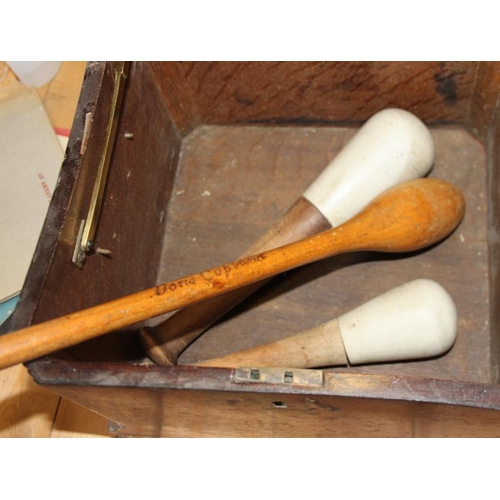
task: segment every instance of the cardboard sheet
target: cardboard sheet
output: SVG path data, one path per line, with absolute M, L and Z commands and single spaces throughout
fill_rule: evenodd
M 55 132 L 35 89 L 28 89 L 0 103 L 0 302 L 11 298 L 20 292 L 32 259 L 57 179 L 63 158 L 63 150 Z

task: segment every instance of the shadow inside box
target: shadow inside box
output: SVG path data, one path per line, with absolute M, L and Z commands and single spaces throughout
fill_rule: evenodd
M 425 249 L 412 252 L 392 254 L 366 251 L 349 253 L 335 256 L 288 271 L 272 278 L 259 289 L 240 303 L 215 324 L 222 324 L 233 319 L 248 310 L 259 307 L 280 297 L 312 284 L 319 280 L 327 280 L 336 273 L 345 271 L 350 273 L 355 272 L 355 267 L 375 263 L 382 263 L 386 264 L 399 261 L 405 261 L 421 254 L 429 249 Z

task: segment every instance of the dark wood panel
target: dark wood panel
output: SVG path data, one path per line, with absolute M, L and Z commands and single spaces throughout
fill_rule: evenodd
M 83 365 L 70 373 L 61 366 L 57 367 L 45 365 L 41 370 L 48 381 L 55 372 L 63 384 L 50 385 L 50 389 L 112 420 L 112 427 L 116 436 L 175 437 L 310 437 L 500 437 L 500 424 L 498 391 L 491 386 L 435 380 L 394 377 L 376 376 L 371 378 L 348 374 L 328 375 L 323 388 L 275 387 L 232 383 L 229 370 L 220 369 L 204 370 L 157 367 L 133 367 L 126 373 L 122 367 L 104 367 L 100 375 Z M 83 386 L 73 386 L 75 378 L 88 382 Z M 107 383 L 102 377 L 103 373 L 108 376 Z
M 55 250 L 59 243 L 61 229 L 71 202 L 74 201 L 74 190 L 78 178 L 82 179 L 80 172 L 82 161 L 81 149 L 85 118 L 86 113 L 93 112 L 103 83 L 104 75 L 104 65 L 92 63 L 87 66 L 84 77 L 84 83 L 77 107 L 72 130 L 65 153 L 64 165 L 61 169 L 57 187 L 54 191 L 47 215 L 20 298 L 12 317 L 11 329 L 23 328 L 31 322 L 45 285 L 46 278 L 49 273 Z
M 499 101 L 497 100 L 492 111 L 493 120 L 489 128 L 486 141 L 487 153 L 487 176 L 488 192 L 487 196 L 488 212 L 488 237 L 490 292 L 491 328 L 493 334 L 491 338 L 491 351 L 496 354 L 496 361 L 491 368 L 496 381 L 500 381 L 500 362 L 499 358 L 500 352 L 500 258 L 500 157 L 499 153 L 500 141 L 500 130 Z
M 98 304 L 128 294 L 155 284 L 165 225 L 168 217 L 167 208 L 177 164 L 181 141 L 181 136 L 172 123 L 165 104 L 149 74 L 136 65 L 132 65 L 126 89 L 97 230 L 95 246 L 111 250 L 110 256 L 94 254 L 88 257 L 82 271 L 71 263 L 72 256 L 80 221 L 86 217 L 101 147 L 101 141 L 108 114 L 112 83 L 112 71 L 106 65 L 98 94 L 79 103 L 79 111 L 73 132 L 80 140 L 74 140 L 62 171 L 74 162 L 84 165 L 81 172 L 76 168 L 79 183 L 67 183 L 62 186 L 71 202 L 65 219 L 64 206 L 59 214 L 60 235 L 33 321 L 39 322 Z M 137 355 L 140 349 L 136 334 L 133 330 L 129 333 L 120 332 L 84 343 L 66 352 L 82 360 L 90 356 L 95 360 L 118 359 Z M 85 113 L 95 109 L 94 120 L 83 158 L 81 144 Z M 126 138 L 125 133 L 133 134 L 131 139 Z
M 186 135 L 190 132 L 197 126 L 201 124 L 199 113 L 194 97 L 181 72 L 178 65 L 173 62 L 151 62 L 140 65 L 144 71 L 150 71 L 156 83 L 159 92 L 167 108 L 173 122 L 182 135 Z
M 500 87 L 500 62 L 485 61 L 477 63 L 476 79 L 475 80 L 468 115 L 465 124 L 468 130 L 477 137 L 484 143 L 489 130 L 497 110 Z
M 210 124 L 263 123 L 329 124 L 337 122 L 359 122 L 367 119 L 376 112 L 386 107 L 399 107 L 409 110 L 428 122 L 448 122 L 463 123 L 468 110 L 477 63 L 464 62 L 314 62 L 186 62 L 180 64 L 180 70 L 187 80 L 202 122 Z

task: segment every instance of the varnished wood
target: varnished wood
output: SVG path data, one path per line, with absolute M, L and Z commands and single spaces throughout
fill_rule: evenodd
M 435 179 L 418 179 L 397 186 L 380 195 L 354 218 L 340 226 L 288 245 L 247 257 L 231 263 L 154 287 L 104 304 L 11 333 L 0 338 L 0 369 L 28 361 L 75 344 L 194 303 L 204 300 L 278 274 L 302 265 L 335 255 L 356 251 L 376 251 L 393 253 L 415 251 L 439 242 L 451 233 L 461 221 L 465 210 L 464 198 L 459 189 L 449 183 Z
M 490 348 L 493 355 L 491 359 L 491 369 L 496 379 L 500 381 L 500 318 L 498 314 L 500 307 L 500 194 L 500 157 L 499 153 L 500 141 L 500 103 L 498 97 L 491 112 L 493 119 L 488 130 L 486 141 L 486 148 L 489 160 L 487 164 L 486 181 L 489 187 L 487 197 L 488 210 L 487 214 L 488 236 L 488 278 L 490 286 L 489 292 L 490 320 L 492 324 L 492 329 L 496 334 L 490 337 Z M 492 78 L 493 84 L 499 80 L 498 71 Z M 496 67 L 490 68 L 492 70 Z
M 500 63 L 495 61 L 483 61 L 477 63 L 477 67 L 473 91 L 471 95 L 469 108 L 465 123 L 466 128 L 483 142 L 485 141 L 491 124 L 495 117 L 498 97 L 498 89 L 500 85 Z
M 123 407 L 119 419 L 114 421 L 114 435 L 128 437 L 140 436 L 153 437 L 365 437 L 500 437 L 500 393 L 495 386 L 436 379 L 375 375 L 368 377 L 359 374 L 325 373 L 321 386 L 305 387 L 289 384 L 286 391 L 279 385 L 264 383 L 235 383 L 229 368 L 137 366 L 124 370 L 124 365 L 102 364 L 99 376 L 93 370 L 91 363 L 73 365 L 57 361 L 44 361 L 32 366 L 32 373 L 36 380 L 46 380 L 52 390 L 109 418 L 116 414 L 116 407 L 123 401 L 134 402 Z M 78 380 L 87 380 L 86 386 L 79 386 Z
M 170 116 L 176 127 L 183 136 L 187 135 L 202 123 L 193 95 L 183 76 L 177 63 L 176 62 L 165 62 L 138 63 L 144 72 L 150 72 L 154 79 Z
M 412 112 L 428 123 L 445 122 L 463 123 L 467 113 L 477 66 L 476 62 L 316 62 L 207 62 L 183 62 L 178 65 L 200 115 L 202 123 L 231 125 L 244 123 L 314 125 L 338 123 L 361 123 L 382 108 L 399 107 Z
M 175 364 L 181 352 L 215 322 L 244 299 L 264 285 L 268 281 L 262 280 L 257 283 L 214 298 L 177 311 L 166 320 L 153 328 L 144 327 L 141 331 L 141 340 L 149 356 L 158 363 L 166 365 Z M 317 208 L 301 196 L 275 225 L 268 231 L 243 254 L 242 258 L 296 241 L 327 229 L 331 227 L 328 221 Z

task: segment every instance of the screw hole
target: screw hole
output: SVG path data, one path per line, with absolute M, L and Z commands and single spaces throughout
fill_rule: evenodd
M 260 378 L 260 371 L 257 369 L 251 369 L 250 372 L 250 379 L 253 380 L 259 380 Z
M 281 401 L 276 401 L 272 403 L 275 408 L 285 409 L 287 408 L 287 404 Z
M 285 371 L 284 374 L 284 382 L 287 383 L 293 383 L 293 372 L 291 371 Z

